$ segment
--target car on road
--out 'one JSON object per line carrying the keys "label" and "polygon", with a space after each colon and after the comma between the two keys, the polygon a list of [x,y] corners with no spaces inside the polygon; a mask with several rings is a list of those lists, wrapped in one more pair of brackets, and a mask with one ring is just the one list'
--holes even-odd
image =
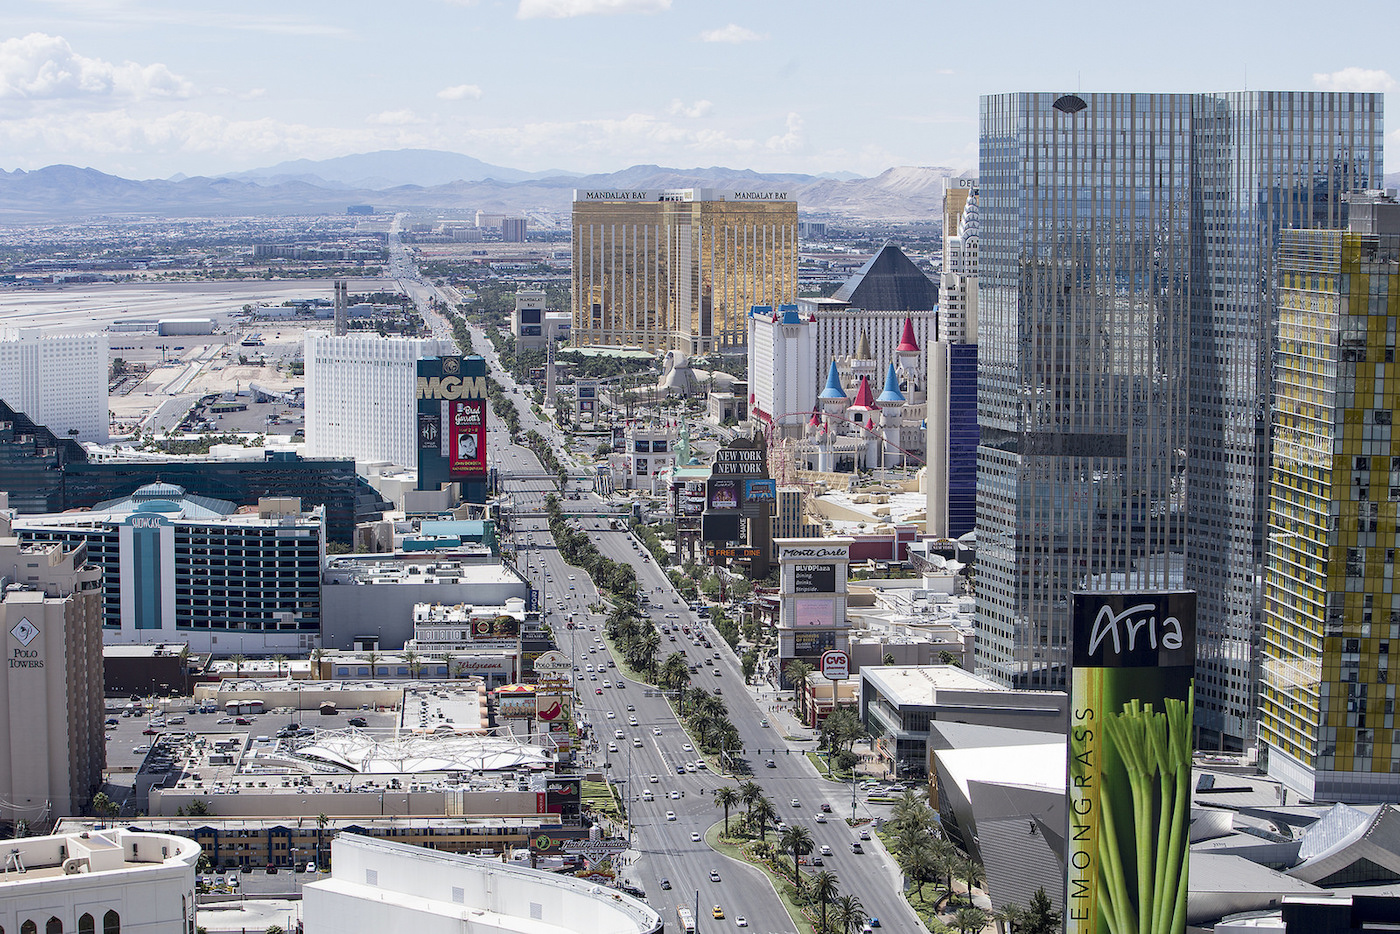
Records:
{"label": "car on road", "polygon": [[596,688],[595,690],[595,694],[600,695],[604,694],[602,688]]}
{"label": "car on road", "polygon": [[676,815],[674,811],[668,810],[666,813],[665,818],[668,822],[672,822],[676,820]]}
{"label": "car on road", "polygon": [[141,745],[133,748],[132,753],[138,755],[145,755],[151,751],[151,745]]}
{"label": "car on road", "polygon": [[826,856],[832,855],[832,851],[830,846],[823,843],[820,847],[820,851],[821,855]]}
{"label": "car on road", "polygon": [[791,801],[791,807],[796,808],[801,807],[801,803],[799,799],[793,798]]}
{"label": "car on road", "polygon": [[644,745],[642,739],[638,737],[634,737],[632,741],[633,748],[640,748]]}
{"label": "car on road", "polygon": [[865,841],[870,841],[871,837],[868,830],[861,830],[859,834],[860,840]]}
{"label": "car on road", "polygon": [[769,721],[765,718],[760,720],[760,726],[763,728],[769,728]]}
{"label": "car on road", "polygon": [[701,842],[701,837],[699,833],[692,831],[690,837],[692,842]]}
{"label": "car on road", "polygon": [[621,729],[615,729],[614,734],[614,739],[621,739],[625,736]]}
{"label": "car on road", "polygon": [[348,723],[350,726],[363,728],[368,726],[366,718],[357,716],[349,719]]}
{"label": "car on road", "polygon": [[680,797],[680,792],[676,790],[671,790],[669,793],[669,798],[677,801]]}
{"label": "car on road", "polygon": [[881,928],[881,924],[878,917],[870,917],[867,922],[868,926],[872,928]]}
{"label": "car on road", "polygon": [[712,917],[716,919],[723,919],[725,916],[723,909],[720,905],[714,905],[712,909]]}
{"label": "car on road", "polygon": [[666,878],[662,878],[660,881],[660,888],[663,890],[670,890],[672,887],[670,881]]}
{"label": "car on road", "polygon": [[722,672],[719,668],[715,668],[712,672],[713,676],[717,678],[722,676]]}
{"label": "car on road", "polygon": [[776,764],[773,759],[768,759],[765,763],[765,768],[776,769]]}
{"label": "car on road", "polygon": [[658,727],[653,727],[653,735],[658,736],[662,735],[662,730]]}
{"label": "car on road", "polygon": [[216,724],[228,724],[234,722],[234,718],[230,717],[222,717],[216,720]]}
{"label": "car on road", "polygon": [[746,917],[742,915],[736,917],[735,922],[736,926],[741,928],[748,927],[748,923]]}
{"label": "car on road", "polygon": [[709,874],[710,881],[716,883],[720,882],[721,880],[719,872],[716,870],[711,870]]}
{"label": "car on road", "polygon": [[863,849],[861,843],[857,841],[850,843],[851,851],[854,854],[863,854]]}
{"label": "car on road", "polygon": [[688,743],[682,744],[682,749],[688,752],[693,751],[693,747]]}
{"label": "car on road", "polygon": [[659,775],[654,773],[649,776],[650,783],[659,783]]}
{"label": "car on road", "polygon": [[610,710],[606,712],[606,719],[615,719],[616,715],[614,711]]}
{"label": "car on road", "polygon": [[832,813],[832,807],[829,803],[823,802],[820,806],[820,810],[824,813]]}
{"label": "car on road", "polygon": [[234,725],[245,726],[252,725],[252,718],[238,717],[234,719]]}

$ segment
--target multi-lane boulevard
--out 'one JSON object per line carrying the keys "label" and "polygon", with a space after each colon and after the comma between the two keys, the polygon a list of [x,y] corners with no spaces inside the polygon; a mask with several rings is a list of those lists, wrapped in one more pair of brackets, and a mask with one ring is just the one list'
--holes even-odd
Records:
{"label": "multi-lane boulevard", "polygon": [[[712,628],[683,602],[666,575],[631,533],[602,518],[582,517],[570,520],[586,531],[605,557],[631,563],[653,624],[672,630],[662,636],[661,656],[680,650],[695,668],[691,683],[722,695],[743,743],[741,771],[725,770],[713,760],[700,767],[701,756],[666,699],[656,690],[621,674],[603,631],[602,599],[584,570],[566,565],[541,514],[546,496],[560,493],[554,480],[538,479],[544,471],[532,451],[512,443],[508,432],[492,419],[487,445],[501,493],[514,516],[509,540],[517,564],[543,596],[543,607],[561,650],[573,658],[578,721],[588,724],[589,739],[597,744],[590,763],[606,770],[628,801],[632,837],[625,878],[646,891],[648,900],[673,925],[677,906],[700,907],[695,919],[701,932],[734,927],[741,916],[757,932],[791,932],[795,928],[766,875],[749,864],[720,855],[706,844],[706,832],[724,816],[712,799],[716,787],[756,781],[786,824],[807,826],[825,868],[839,876],[840,894],[857,894],[867,912],[891,931],[920,931],[924,928],[903,897],[899,869],[876,840],[863,841],[863,854],[851,852],[862,830],[847,823],[856,800],[851,786],[826,781],[803,753],[814,744],[804,733],[783,729],[793,721],[771,716],[759,689],[745,684],[738,659]],[[566,435],[536,417],[480,330],[472,327],[473,349],[485,357],[492,375],[517,402],[523,431],[539,430],[567,468]],[[568,499],[566,513],[603,511],[607,503],[593,491],[579,490],[578,500]],[[724,921],[710,917],[714,905],[723,907]]]}

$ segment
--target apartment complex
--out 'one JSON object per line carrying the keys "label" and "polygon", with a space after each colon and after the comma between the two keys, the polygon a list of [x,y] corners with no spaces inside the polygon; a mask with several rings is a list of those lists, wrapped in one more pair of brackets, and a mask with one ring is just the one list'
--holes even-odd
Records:
{"label": "apartment complex", "polygon": [[418,360],[456,352],[450,341],[380,336],[369,333],[338,335],[315,331],[307,333],[304,343],[306,448],[311,457],[352,458],[359,462],[384,462],[415,469],[418,463],[417,366]]}
{"label": "apartment complex", "polygon": [[0,332],[0,399],[38,423],[48,426],[55,434],[87,441],[106,442],[109,428],[108,399],[108,343],[105,335],[48,333],[38,327]]}
{"label": "apartment complex", "polygon": [[1321,92],[1234,92],[1219,94],[1002,94],[982,98],[978,217],[978,286],[980,443],[978,457],[978,669],[1011,686],[1063,687],[1069,655],[1069,593],[1078,589],[1191,587],[1198,593],[1197,742],[1234,749],[1251,743],[1258,685],[1259,582],[1263,559],[1274,250],[1280,228],[1341,226],[1346,192],[1373,186],[1381,171],[1381,95]]}
{"label": "apartment complex", "polygon": [[742,352],[748,337],[747,315],[752,306],[788,304],[796,301],[798,249],[797,204],[784,192],[695,189],[663,190],[575,190],[572,217],[572,306],[574,344],[585,346],[634,346],[653,351],[673,350],[687,355]]}
{"label": "apartment complex", "polygon": [[1395,684],[1387,676],[1392,645],[1400,650],[1400,596],[1395,593],[1398,503],[1400,499],[1400,441],[1391,424],[1400,406],[1400,374],[1396,365],[1396,311],[1400,301],[1400,203],[1353,197],[1348,231],[1291,230],[1283,232],[1278,270],[1279,340],[1275,362],[1274,433],[1267,564],[1264,579],[1260,737],[1269,775],[1310,800],[1367,803],[1395,801],[1400,794],[1400,735],[1394,731]]}
{"label": "apartment complex", "polygon": [[80,813],[102,782],[106,759],[104,726],[101,606],[102,571],[88,564],[86,547],[24,543],[11,529],[12,517],[0,492],[0,631],[8,664],[0,668],[0,698],[4,698],[4,715],[0,717],[0,825],[13,829],[21,820],[31,824]]}

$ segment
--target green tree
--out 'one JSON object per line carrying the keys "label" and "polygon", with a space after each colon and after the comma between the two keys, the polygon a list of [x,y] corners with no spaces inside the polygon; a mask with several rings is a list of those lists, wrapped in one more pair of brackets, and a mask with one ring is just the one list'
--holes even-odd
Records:
{"label": "green tree", "polygon": [[885,653],[882,658],[883,665],[888,666],[893,666],[895,663],[895,656],[891,653]]}
{"label": "green tree", "polygon": [[859,898],[853,895],[847,895],[835,899],[833,915],[833,920],[843,934],[851,934],[859,929],[867,919],[867,915]]}
{"label": "green tree", "polygon": [[986,926],[989,920],[987,913],[975,907],[959,907],[955,913],[953,920],[953,926],[962,934],[977,934]]}
{"label": "green tree", "polygon": [[726,785],[715,790],[713,794],[715,806],[724,808],[724,836],[728,837],[728,821],[731,808],[738,805],[740,801],[740,795],[734,787]]}
{"label": "green tree", "polygon": [[800,659],[793,659],[783,668],[783,674],[789,685],[794,691],[794,696],[799,708],[799,714],[805,722],[806,679],[814,670],[812,665]]}
{"label": "green tree", "polygon": [[975,859],[971,857],[964,857],[957,860],[958,877],[966,883],[969,903],[971,902],[973,889],[983,881],[985,873],[982,865]]}
{"label": "green tree", "polygon": [[276,676],[280,679],[282,672],[283,665],[287,663],[288,657],[282,654],[273,655],[273,660],[276,666]]}
{"label": "green tree", "polygon": [[186,807],[186,816],[197,817],[208,816],[211,812],[207,802],[201,799],[192,799]]}
{"label": "green tree", "polygon": [[836,874],[824,869],[813,878],[811,893],[813,898],[817,900],[820,907],[820,930],[826,933],[828,907],[837,896],[839,892],[839,880]]}
{"label": "green tree", "polygon": [[1058,934],[1063,920],[1062,912],[1054,909],[1053,904],[1042,886],[1033,894],[1018,934]]}
{"label": "green tree", "polygon": [[938,654],[939,663],[943,665],[958,665],[958,659],[954,653],[948,650],[941,650]]}
{"label": "green tree", "polygon": [[749,810],[749,819],[758,829],[761,842],[766,842],[766,832],[769,826],[775,826],[777,821],[777,811],[771,801],[764,797],[760,797]]}
{"label": "green tree", "polygon": [[1024,929],[1024,925],[1027,914],[1025,909],[1014,903],[1008,903],[1000,908],[995,914],[995,919],[1005,925],[1006,934],[1020,934]]}
{"label": "green tree", "polygon": [[739,785],[738,794],[746,809],[746,819],[751,818],[753,809],[756,804],[763,796],[761,785],[752,780],[748,780]]}
{"label": "green tree", "polygon": [[800,871],[800,857],[812,851],[813,841],[810,830],[803,826],[793,825],[782,833],[779,843],[780,848],[790,853],[793,857],[794,883],[799,894],[802,890],[802,875]]}
{"label": "green tree", "polygon": [[104,792],[99,791],[92,796],[91,807],[95,814],[105,820],[110,820],[118,815],[121,807]]}
{"label": "green tree", "polygon": [[230,657],[230,661],[234,663],[235,667],[235,677],[241,677],[241,666],[247,661],[246,656],[239,654],[235,654]]}

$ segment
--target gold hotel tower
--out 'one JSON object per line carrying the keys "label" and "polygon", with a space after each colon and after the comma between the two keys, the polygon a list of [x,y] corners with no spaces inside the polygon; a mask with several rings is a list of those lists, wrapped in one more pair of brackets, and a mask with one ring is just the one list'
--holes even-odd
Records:
{"label": "gold hotel tower", "polygon": [[572,215],[572,339],[575,346],[630,346],[652,351],[674,350],[685,355],[743,352],[747,339],[747,316],[751,306],[789,304],[796,301],[798,256],[797,207],[787,192],[702,189],[575,190]]}

